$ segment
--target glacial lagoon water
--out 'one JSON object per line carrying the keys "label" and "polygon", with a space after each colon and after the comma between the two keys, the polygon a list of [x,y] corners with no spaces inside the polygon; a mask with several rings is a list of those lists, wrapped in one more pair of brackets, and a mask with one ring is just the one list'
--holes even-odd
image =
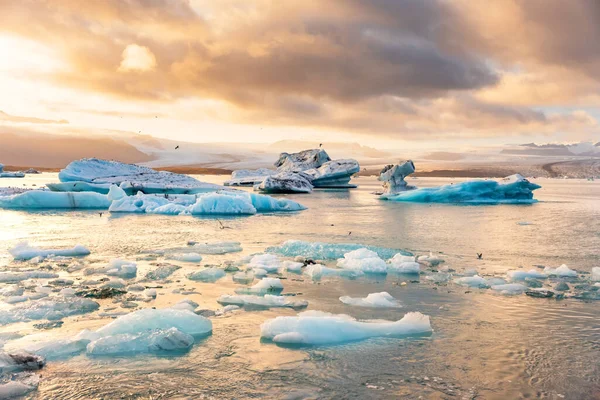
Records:
{"label": "glacial lagoon water", "polygon": [[[294,399],[461,398],[509,399],[515,398],[579,399],[600,397],[600,301],[540,299],[523,295],[503,296],[489,290],[465,288],[452,283],[439,285],[425,279],[395,275],[362,277],[356,279],[332,278],[314,282],[302,275],[283,273],[284,293],[296,294],[293,299],[309,301],[308,309],[347,314],[359,319],[399,320],[406,312],[417,311],[431,316],[432,335],[406,338],[380,338],[333,346],[287,347],[260,340],[260,323],[277,316],[297,314],[293,309],[243,310],[212,318],[213,333],[182,354],[93,357],[83,354],[67,359],[50,361],[42,371],[39,387],[26,398],[96,399],[129,398],[223,399],[270,398]],[[289,239],[338,243],[359,243],[440,256],[448,267],[460,272],[475,267],[482,276],[504,276],[508,270],[565,265],[580,272],[582,277],[600,265],[600,183],[576,180],[535,179],[543,188],[535,192],[538,203],[526,205],[464,205],[381,202],[372,193],[380,187],[376,179],[363,177],[353,180],[360,188],[352,190],[316,190],[310,195],[287,195],[308,207],[305,211],[286,214],[266,214],[234,218],[209,218],[151,215],[99,215],[98,211],[35,211],[0,210],[0,267],[16,266],[7,251],[22,240],[41,247],[71,247],[79,243],[91,249],[91,255],[83,259],[91,266],[104,266],[113,258],[136,260],[147,250],[185,246],[187,242],[239,241],[244,251],[220,255],[204,255],[201,263],[167,261],[181,266],[158,291],[157,299],[140,306],[164,308],[188,297],[209,310],[222,307],[215,300],[241,286],[231,281],[231,274],[213,284],[188,280],[185,275],[207,264],[220,265],[283,243]],[[1,326],[0,333],[37,334],[47,338],[73,336],[83,329],[95,329],[111,321],[94,313],[65,318],[61,328],[41,331],[33,328],[33,322]],[[341,296],[361,297],[385,290],[401,302],[403,308],[383,309],[352,307],[337,300]],[[40,185],[57,179],[55,174],[44,174],[23,179],[0,179],[0,186]],[[423,187],[461,181],[457,179],[410,179],[410,184]],[[150,261],[139,260],[138,278],[151,269]],[[99,301],[101,311],[119,306],[108,299]],[[220,183],[224,176],[201,176],[201,180]],[[60,276],[77,280],[82,274],[61,272]],[[186,295],[171,292],[176,288],[199,293]],[[557,280],[545,282],[551,287]]]}

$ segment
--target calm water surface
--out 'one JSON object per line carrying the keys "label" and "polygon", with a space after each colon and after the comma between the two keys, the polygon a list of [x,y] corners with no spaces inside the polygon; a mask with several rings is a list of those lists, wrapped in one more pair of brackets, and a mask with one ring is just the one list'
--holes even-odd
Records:
{"label": "calm water surface", "polygon": [[[296,314],[293,310],[242,311],[213,319],[213,334],[184,354],[167,357],[149,355],[102,358],[83,356],[49,363],[43,371],[39,388],[29,396],[34,399],[191,398],[237,399],[250,398],[324,399],[417,398],[478,398],[495,399],[524,398],[575,399],[600,398],[600,302],[536,299],[525,296],[499,296],[484,290],[468,289],[453,285],[435,285],[423,279],[400,286],[407,278],[394,276],[348,280],[336,278],[315,283],[299,275],[285,275],[285,293],[298,293],[298,299],[309,300],[309,309],[348,314],[357,318],[398,320],[409,310],[430,315],[434,332],[431,336],[411,339],[385,338],[334,346],[287,348],[260,341],[260,323],[275,316]],[[244,252],[221,255],[206,255],[201,264],[218,264],[260,251],[290,239],[368,244],[408,250],[416,254],[438,253],[452,269],[476,268],[483,275],[503,275],[510,269],[566,265],[583,273],[600,264],[600,182],[568,180],[535,180],[544,187],[535,193],[540,203],[523,205],[468,206],[382,202],[371,194],[380,186],[374,178],[358,178],[358,190],[317,190],[309,195],[288,195],[309,208],[299,213],[220,219],[229,229],[222,229],[214,218],[143,215],[100,215],[95,211],[49,211],[33,212],[0,210],[0,266],[15,266],[6,250],[24,239],[35,245],[53,247],[83,244],[92,251],[86,263],[102,265],[114,257],[135,260],[143,250],[183,246],[188,241],[241,241]],[[203,308],[217,309],[216,298],[237,288],[229,276],[214,284],[189,281],[184,276],[200,266],[181,262],[182,268],[174,273],[156,300],[144,306],[167,307],[188,296]],[[405,308],[394,310],[358,308],[342,304],[338,299],[342,295],[360,297],[385,290],[402,302]],[[84,328],[98,328],[111,320],[92,314],[65,319],[65,325],[43,334],[68,337]],[[54,173],[20,179],[0,179],[0,186],[41,184],[58,179]],[[3,327],[2,332],[39,333],[29,323]],[[424,187],[460,181],[421,178],[410,183]],[[172,288],[196,289],[200,294],[185,296],[171,293]],[[145,261],[138,262],[138,278],[152,267]],[[199,179],[220,183],[224,177],[210,176]],[[100,301],[103,308],[114,306],[110,299]],[[483,252],[483,261],[475,256]]]}

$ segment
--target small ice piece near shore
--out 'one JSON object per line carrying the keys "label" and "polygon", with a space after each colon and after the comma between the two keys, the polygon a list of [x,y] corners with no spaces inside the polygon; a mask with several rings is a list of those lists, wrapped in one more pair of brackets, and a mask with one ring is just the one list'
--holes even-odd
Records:
{"label": "small ice piece near shore", "polygon": [[200,281],[209,283],[215,282],[224,277],[226,274],[224,270],[217,268],[206,268],[202,270],[195,271],[187,275],[188,279],[196,281]]}
{"label": "small ice piece near shore", "polygon": [[[59,174],[59,178],[62,184],[48,184],[49,189],[57,191],[77,191],[78,185],[86,190],[96,191],[103,194],[108,194],[109,184],[120,185],[129,195],[139,192],[150,194],[193,194],[211,192],[225,189],[223,186],[202,182],[190,176],[163,171],[157,171],[151,168],[137,165],[92,158],[86,158],[69,163]],[[87,185],[80,185],[80,183],[87,183]]]}
{"label": "small ice piece near shore", "polygon": [[514,270],[508,271],[507,274],[509,280],[513,282],[518,281],[523,281],[528,278],[537,279],[546,279],[547,275],[538,271],[534,269],[529,270],[531,271]]}
{"label": "small ice piece near shore", "polygon": [[90,251],[85,247],[81,245],[76,245],[75,247],[68,249],[43,249],[31,246],[29,246],[28,242],[21,242],[11,249],[9,251],[15,260],[29,260],[36,257],[45,258],[49,256],[85,256],[90,254]]}
{"label": "small ice piece near shore", "polygon": [[107,275],[119,277],[119,278],[130,279],[135,277],[137,273],[137,265],[135,262],[119,259],[113,259],[106,267],[96,268],[89,268],[84,271],[84,275],[99,274],[103,273]]}
{"label": "small ice piece near shore", "polygon": [[387,292],[381,292],[377,293],[373,293],[369,294],[364,298],[354,298],[347,296],[342,296],[338,299],[343,303],[353,306],[365,307],[382,308],[401,308],[402,306],[397,299],[396,299]]}
{"label": "small ice piece near shore", "polygon": [[515,295],[524,293],[525,291],[529,289],[527,286],[517,283],[510,283],[506,284],[495,285],[491,286],[491,289],[504,295]]}
{"label": "small ice piece near shore", "polygon": [[320,345],[333,344],[355,341],[376,337],[399,337],[413,335],[424,334],[432,332],[429,317],[417,312],[407,313],[402,319],[395,322],[378,320],[370,321],[359,321],[347,315],[339,314],[332,314],[320,311],[306,311],[294,316],[282,316],[268,320],[261,325],[261,337],[280,344]]}
{"label": "small ice piece near shore", "polygon": [[297,173],[281,172],[276,174],[265,177],[263,181],[253,187],[254,189],[263,193],[309,193],[313,190],[312,177],[302,172]]}
{"label": "small ice piece near shore", "polygon": [[415,186],[409,186],[405,180],[406,177],[415,172],[415,166],[411,159],[395,165],[391,164],[383,168],[378,179],[383,182],[384,194],[391,195],[409,190],[415,189]]}
{"label": "small ice piece near shore", "polygon": [[10,308],[5,308],[0,310],[0,325],[4,325],[17,322],[24,322],[32,320],[48,319],[49,320],[58,320],[73,315],[83,314],[95,311],[99,308],[99,304],[89,299],[71,298],[56,298],[52,299],[43,299],[33,302],[20,303]]}
{"label": "small ice piece near shore", "polygon": [[373,274],[387,274],[387,264],[374,252],[365,248],[361,249],[358,249],[345,254],[343,259],[339,259],[337,263],[338,267],[345,269],[360,271],[364,273]]}
{"label": "small ice piece near shore", "polygon": [[201,262],[203,258],[200,254],[196,253],[181,253],[177,254],[173,254],[169,255],[169,259],[178,261],[196,263]]}
{"label": "small ice piece near shore", "polygon": [[434,267],[440,264],[446,262],[441,258],[439,257],[434,255],[430,251],[430,255],[421,255],[416,258],[416,261],[419,263],[424,264],[428,266]]}
{"label": "small ice piece near shore", "polygon": [[283,292],[283,285],[280,279],[276,278],[263,278],[250,288],[239,288],[234,291],[238,294],[254,294],[258,295],[273,294],[277,294]]}
{"label": "small ice piece near shore", "polygon": [[545,267],[544,269],[544,273],[549,276],[554,275],[560,277],[577,277],[577,271],[571,270],[567,265],[563,264],[561,266],[555,269],[554,269],[550,267]]}
{"label": "small ice piece near shore", "polygon": [[259,254],[252,257],[247,265],[249,268],[256,269],[263,269],[268,273],[272,273],[277,272],[280,267],[281,269],[281,262],[278,256],[271,254]]}
{"label": "small ice piece near shore", "polygon": [[304,308],[308,306],[308,302],[304,301],[289,301],[289,297],[266,294],[265,296],[249,295],[223,295],[216,301],[220,304],[225,306],[230,305],[236,305],[240,307],[249,306],[270,308],[273,307]]}
{"label": "small ice piece near shore", "polygon": [[110,202],[106,196],[97,193],[89,192],[76,193],[72,192],[53,192],[45,190],[30,190],[6,196],[0,196],[0,208],[11,209],[108,209]]}
{"label": "small ice piece near shore", "polygon": [[407,202],[428,203],[432,202],[439,203],[472,203],[507,204],[530,203],[538,201],[533,198],[533,191],[538,189],[542,186],[532,183],[519,174],[514,174],[499,181],[491,180],[476,180],[429,188],[422,188],[390,195],[385,194],[379,197],[384,200]]}
{"label": "small ice piece near shore", "polygon": [[386,259],[392,258],[398,253],[408,256],[412,256],[411,253],[398,249],[393,249],[354,243],[337,243],[311,242],[296,240],[289,240],[278,246],[273,246],[266,249],[267,253],[278,254],[287,257],[292,257],[301,256],[307,258],[323,260],[335,260],[344,257],[345,254],[354,250],[365,248],[375,252],[380,257]]}
{"label": "small ice piece near shore", "polygon": [[490,286],[487,280],[479,275],[474,275],[476,276],[471,276],[459,278],[454,281],[457,284],[463,286],[475,288],[487,288]]}

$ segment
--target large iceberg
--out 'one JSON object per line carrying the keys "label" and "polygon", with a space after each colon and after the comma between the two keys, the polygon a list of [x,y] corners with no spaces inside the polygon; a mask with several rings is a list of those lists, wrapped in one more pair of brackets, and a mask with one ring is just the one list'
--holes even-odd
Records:
{"label": "large iceberg", "polygon": [[295,153],[281,153],[275,164],[276,170],[261,169],[256,171],[248,170],[233,171],[231,179],[225,182],[225,186],[244,185],[256,185],[257,190],[276,192],[310,192],[313,186],[319,188],[343,188],[356,187],[348,183],[353,175],[360,171],[359,163],[352,159],[332,160],[323,149],[311,149]]}
{"label": "large iceberg", "polygon": [[411,159],[395,165],[392,164],[385,166],[380,173],[378,180],[383,181],[384,194],[391,195],[409,190],[415,189],[415,186],[409,186],[405,180],[407,176],[415,172],[415,166]]}
{"label": "large iceberg", "polygon": [[261,337],[277,343],[286,344],[319,345],[341,343],[362,340],[374,337],[398,337],[410,335],[426,334],[432,332],[429,317],[417,312],[408,313],[400,320],[394,322],[377,320],[371,321],[359,321],[347,315],[330,313],[318,311],[307,311],[294,316],[281,316],[264,322],[261,326]]}
{"label": "large iceberg", "polygon": [[85,191],[94,191],[107,195],[111,184],[119,185],[129,194],[140,192],[148,194],[191,194],[213,192],[225,188],[221,186],[200,181],[187,175],[179,174],[163,171],[157,171],[151,168],[137,165],[92,158],[85,158],[70,163],[66,168],[60,171],[59,176],[61,183],[55,184],[47,184],[48,188],[54,191],[66,191],[70,192]]}
{"label": "large iceberg", "polygon": [[379,257],[387,259],[394,257],[397,253],[407,256],[411,256],[412,254],[403,250],[386,248],[361,244],[347,243],[337,243],[311,242],[296,240],[289,240],[278,246],[273,246],[266,249],[266,252],[270,253],[279,254],[288,257],[292,257],[301,256],[307,258],[326,260],[332,260],[342,258],[345,254],[354,250],[365,248],[376,253]]}
{"label": "large iceberg", "polygon": [[392,194],[383,194],[380,198],[386,200],[405,202],[409,202],[428,203],[432,202],[439,203],[486,203],[495,204],[504,203],[508,204],[527,203],[532,203],[538,201],[533,198],[533,191],[542,187],[531,182],[519,174],[515,174],[505,178],[500,181],[490,180],[476,180],[429,188],[423,188]]}

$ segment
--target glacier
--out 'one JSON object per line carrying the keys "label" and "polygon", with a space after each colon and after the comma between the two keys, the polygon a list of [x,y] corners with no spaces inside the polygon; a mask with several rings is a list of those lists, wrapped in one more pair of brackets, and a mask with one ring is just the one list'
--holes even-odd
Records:
{"label": "glacier", "polygon": [[320,260],[333,260],[341,258],[347,253],[355,250],[365,248],[374,252],[380,257],[387,259],[394,257],[397,253],[407,256],[413,255],[409,252],[398,249],[393,249],[367,245],[350,243],[337,243],[311,242],[296,240],[289,240],[278,246],[267,247],[266,252],[289,257],[303,256],[302,257]]}
{"label": "glacier", "polygon": [[211,192],[225,189],[223,186],[202,182],[187,175],[179,174],[163,171],[157,171],[151,168],[137,165],[93,158],[84,158],[70,163],[63,169],[59,173],[60,184],[47,184],[49,189],[55,191],[92,191],[107,194],[111,184],[120,185],[129,195],[139,192],[147,194],[193,194]]}
{"label": "glacier", "polygon": [[403,318],[395,322],[378,320],[370,321],[359,321],[347,315],[330,313],[319,311],[306,311],[294,316],[282,316],[268,320],[261,325],[261,337],[279,344],[318,345],[335,344],[363,340],[375,337],[398,337],[432,333],[429,317],[417,312],[406,313]]}
{"label": "glacier", "polygon": [[369,294],[364,298],[355,298],[347,296],[341,296],[339,299],[342,303],[353,306],[365,307],[380,308],[401,308],[402,306],[397,299],[396,299],[387,292],[380,292],[378,293],[373,293]]}
{"label": "glacier", "polygon": [[474,203],[507,204],[532,203],[538,201],[533,198],[533,191],[542,187],[533,183],[518,174],[504,178],[500,181],[488,180],[476,180],[429,188],[423,188],[392,194],[384,194],[379,197],[384,200],[404,202],[431,203]]}

